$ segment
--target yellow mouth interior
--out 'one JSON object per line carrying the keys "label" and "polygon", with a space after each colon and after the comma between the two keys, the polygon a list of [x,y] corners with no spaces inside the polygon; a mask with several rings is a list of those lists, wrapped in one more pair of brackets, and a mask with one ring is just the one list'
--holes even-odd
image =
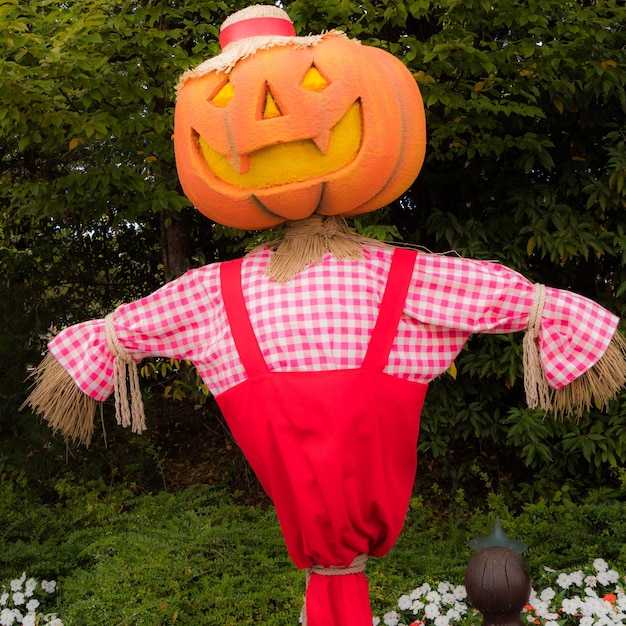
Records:
{"label": "yellow mouth interior", "polygon": [[198,135],[198,142],[203,156],[210,168],[217,177],[231,185],[242,188],[268,188],[280,185],[312,179],[337,171],[348,164],[356,157],[361,143],[362,123],[360,102],[356,101],[332,130],[328,150],[324,154],[312,139],[276,144],[258,150],[248,155],[239,156],[239,171],[233,167],[226,157],[212,148],[204,138]]}

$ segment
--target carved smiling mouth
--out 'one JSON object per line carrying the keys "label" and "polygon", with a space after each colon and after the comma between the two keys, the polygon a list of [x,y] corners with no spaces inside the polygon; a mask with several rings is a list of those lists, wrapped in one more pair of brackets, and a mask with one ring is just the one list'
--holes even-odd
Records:
{"label": "carved smiling mouth", "polygon": [[362,135],[362,118],[360,101],[356,101],[331,131],[327,149],[325,154],[313,139],[275,144],[244,155],[238,155],[237,169],[233,166],[227,157],[214,150],[204,138],[194,131],[194,137],[204,159],[211,170],[219,179],[233,186],[250,189],[263,189],[317,178],[338,171],[354,160],[360,148]]}

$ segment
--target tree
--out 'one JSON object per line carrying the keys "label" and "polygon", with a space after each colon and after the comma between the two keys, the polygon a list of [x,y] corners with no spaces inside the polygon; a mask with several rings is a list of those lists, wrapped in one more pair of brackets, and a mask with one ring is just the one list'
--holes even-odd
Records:
{"label": "tree", "polygon": [[[354,221],[357,227],[374,233],[386,221],[407,240],[437,251],[453,249],[461,254],[501,261],[538,281],[584,293],[622,316],[626,313],[626,212],[626,54],[623,6],[616,0],[423,0],[409,1],[295,0],[283,2],[301,34],[337,27],[366,43],[384,47],[404,61],[420,84],[427,111],[429,143],[426,167],[412,188],[387,211]],[[24,283],[27,315],[26,335],[42,334],[52,319],[62,322],[85,318],[144,293],[192,264],[226,258],[237,235],[198,217],[178,188],[171,144],[174,86],[182,71],[219,52],[218,29],[225,15],[249,3],[148,0],[99,0],[52,2],[0,0],[0,142],[0,222],[7,293]],[[587,474],[590,466],[601,481],[626,461],[625,398],[618,400],[608,420],[595,411],[576,426],[541,420],[541,414],[523,408],[518,338],[480,336],[457,359],[458,380],[444,374],[432,387],[424,415],[421,448],[454,477],[478,455],[491,468],[490,455],[508,444],[509,466],[525,464],[548,482]]]}

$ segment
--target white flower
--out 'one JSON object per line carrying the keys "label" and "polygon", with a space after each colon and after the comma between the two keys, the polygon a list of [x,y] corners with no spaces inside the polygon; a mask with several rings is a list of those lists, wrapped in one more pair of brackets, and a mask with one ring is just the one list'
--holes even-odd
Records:
{"label": "white flower", "polygon": [[582,570],[576,570],[578,571],[571,572],[569,575],[572,581],[572,583],[578,586],[582,586],[584,579],[584,574]]}
{"label": "white flower", "polygon": [[48,593],[54,593],[56,586],[56,581],[52,580],[50,581],[42,580],[41,582],[41,586],[44,591]]}
{"label": "white flower", "polygon": [[467,613],[468,608],[466,604],[462,602],[455,602],[453,609],[462,615],[463,614]]}
{"label": "white flower", "polygon": [[564,589],[568,589],[571,586],[572,582],[571,576],[565,573],[560,573],[556,580],[556,584],[560,586],[560,587]]}
{"label": "white flower", "polygon": [[414,614],[417,614],[425,606],[423,602],[419,600],[414,600],[411,607]]}
{"label": "white flower", "polygon": [[372,622],[373,626],[379,626],[380,622],[380,618],[378,617],[373,617],[373,621]]}
{"label": "white flower", "polygon": [[585,585],[589,588],[594,588],[597,584],[597,578],[594,576],[587,576],[584,580]]}
{"label": "white flower", "polygon": [[36,616],[34,615],[26,615],[23,620],[22,622],[22,626],[36,626]]}
{"label": "white flower", "polygon": [[596,578],[598,583],[604,586],[607,586],[613,583],[616,583],[619,579],[619,574],[614,570],[609,570],[605,571],[597,572]]}
{"label": "white flower", "polygon": [[413,610],[413,615],[417,615],[420,611],[420,610],[424,608],[424,603],[420,600],[413,600],[413,604],[411,607],[412,612]]}
{"label": "white flower", "polygon": [[0,614],[0,626],[9,626],[13,625],[15,621],[15,617],[13,611],[5,608]]}
{"label": "white flower", "polygon": [[556,594],[554,590],[552,588],[548,587],[542,591],[540,595],[540,599],[545,602],[548,602],[553,599]]}
{"label": "white flower", "polygon": [[589,616],[600,616],[605,615],[612,610],[612,605],[596,597],[588,597],[581,607],[581,614]]}
{"label": "white flower", "polygon": [[441,604],[446,605],[450,605],[454,604],[455,599],[453,594],[449,592],[444,592],[441,596]]}
{"label": "white flower", "polygon": [[581,618],[580,622],[580,626],[592,626],[594,622],[594,621],[593,617],[586,615]]}
{"label": "white flower", "polygon": [[9,597],[9,593],[7,591],[0,596],[0,606],[5,606],[7,603]]}
{"label": "white flower", "polygon": [[547,621],[544,626],[559,626],[557,621]]}
{"label": "white flower", "polygon": [[594,560],[593,565],[594,569],[598,572],[604,572],[608,569],[608,565],[604,559],[598,558]]}
{"label": "white flower", "polygon": [[383,622],[388,626],[397,626],[399,622],[399,617],[397,613],[398,612],[392,611],[387,613],[383,616]]}
{"label": "white flower", "polygon": [[[64,626],[64,625],[61,619],[54,617],[53,618],[48,624],[48,626]],[[375,626],[376,625],[380,623],[380,622],[379,618],[374,618],[379,621],[374,621]]]}
{"label": "white flower", "polygon": [[444,582],[440,582],[437,588],[437,589],[440,594],[444,594],[452,589],[452,585],[449,582],[445,581]]}
{"label": "white flower", "polygon": [[15,592],[17,591],[21,591],[22,587],[22,585],[26,577],[25,572],[24,572],[22,576],[18,579],[16,579],[12,580],[10,584],[11,588],[11,591]]}
{"label": "white flower", "polygon": [[447,616],[443,615],[440,615],[435,618],[434,622],[435,626],[449,626],[450,622]]}
{"label": "white flower", "polygon": [[436,591],[432,590],[433,591],[429,591],[426,595],[426,600],[431,603],[440,603],[441,599],[441,598],[440,594]]}
{"label": "white flower", "polygon": [[416,598],[421,596],[431,591],[431,587],[429,583],[423,583],[421,586],[415,589],[411,595],[412,597],[414,593]]}
{"label": "white flower", "polygon": [[447,617],[449,621],[460,621],[461,617],[461,612],[456,609],[452,608],[447,611],[446,616]]}
{"label": "white flower", "polygon": [[17,606],[21,605],[25,603],[25,597],[23,593],[18,591],[14,593],[12,598],[13,604]]}
{"label": "white flower", "polygon": [[37,581],[33,578],[30,578],[26,581],[24,595],[27,597],[32,597],[37,585]]}
{"label": "white flower", "polygon": [[562,602],[562,609],[564,613],[571,615],[575,615],[578,611],[580,604],[580,600],[577,596],[573,598],[564,598]]}
{"label": "white flower", "polygon": [[40,603],[37,599],[31,599],[26,605],[26,610],[29,612],[33,612],[39,607]]}
{"label": "white flower", "polygon": [[549,602],[542,600],[538,600],[531,606],[534,606],[536,615],[546,621],[550,621],[558,618],[558,615],[554,614],[550,610]]}
{"label": "white flower", "polygon": [[453,593],[456,600],[464,600],[467,596],[466,588],[462,585],[458,585],[458,586],[454,588]]}
{"label": "white flower", "polygon": [[440,615],[440,611],[439,606],[435,603],[431,603],[425,606],[425,614],[428,619],[433,619],[433,620]]}
{"label": "white flower", "polygon": [[403,595],[399,598],[398,603],[398,607],[402,610],[408,610],[412,608],[412,602],[411,598],[407,595]]}

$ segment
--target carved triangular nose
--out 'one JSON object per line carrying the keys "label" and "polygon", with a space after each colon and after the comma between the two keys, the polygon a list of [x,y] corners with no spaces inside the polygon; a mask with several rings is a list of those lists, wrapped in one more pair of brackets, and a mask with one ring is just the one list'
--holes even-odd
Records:
{"label": "carved triangular nose", "polygon": [[262,119],[266,119],[283,116],[279,108],[268,87],[266,90],[266,94],[264,107]]}

